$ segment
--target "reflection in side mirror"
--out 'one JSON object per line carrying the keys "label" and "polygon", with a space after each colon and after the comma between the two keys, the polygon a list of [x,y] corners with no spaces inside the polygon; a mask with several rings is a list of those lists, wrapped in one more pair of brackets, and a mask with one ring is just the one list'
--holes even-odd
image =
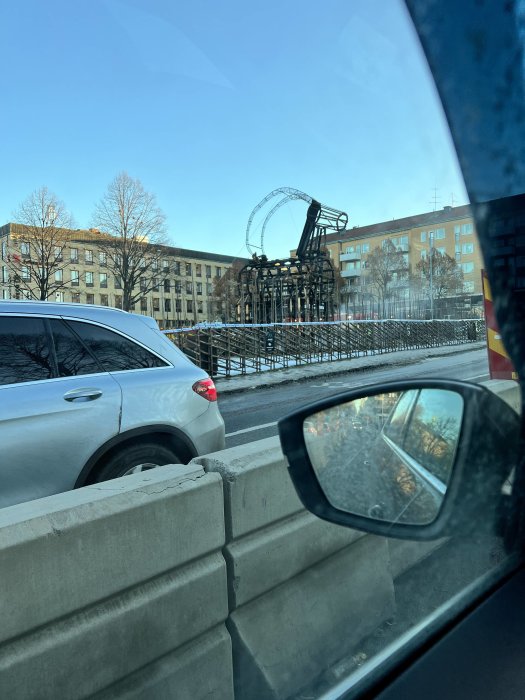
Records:
{"label": "reflection in side mirror", "polygon": [[428,525],[435,520],[441,508],[450,478],[460,437],[464,403],[461,395],[453,391],[435,388],[388,392],[356,399],[313,414],[304,421],[303,432],[307,451],[320,486],[330,504],[341,511],[388,522],[415,525]]}
{"label": "reflection in side mirror", "polygon": [[483,386],[454,380],[427,379],[384,383],[336,395],[297,410],[279,421],[279,435],[294,486],[304,506],[314,514],[328,521],[374,534],[416,540],[431,540],[450,535],[468,535],[500,531],[508,510],[506,505],[514,492],[509,476],[516,465],[521,445],[520,417],[503,400]]}

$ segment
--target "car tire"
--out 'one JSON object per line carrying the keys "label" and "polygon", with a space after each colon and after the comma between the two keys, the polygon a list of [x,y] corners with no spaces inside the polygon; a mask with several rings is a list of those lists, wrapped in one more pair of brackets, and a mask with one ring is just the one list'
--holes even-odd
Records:
{"label": "car tire", "polygon": [[181,463],[180,458],[170,449],[161,444],[155,443],[142,443],[135,445],[130,445],[123,448],[111,456],[96,475],[94,482],[96,483],[116,478],[130,474],[145,471],[156,467],[168,464],[177,464]]}

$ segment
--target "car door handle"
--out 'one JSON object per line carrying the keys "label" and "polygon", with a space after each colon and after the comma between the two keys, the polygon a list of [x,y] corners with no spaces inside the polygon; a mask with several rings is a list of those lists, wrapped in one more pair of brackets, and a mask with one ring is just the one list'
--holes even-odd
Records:
{"label": "car door handle", "polygon": [[81,402],[92,401],[97,399],[101,397],[103,392],[101,390],[93,388],[82,388],[78,389],[72,390],[64,394],[63,398],[67,401],[72,402],[76,401]]}

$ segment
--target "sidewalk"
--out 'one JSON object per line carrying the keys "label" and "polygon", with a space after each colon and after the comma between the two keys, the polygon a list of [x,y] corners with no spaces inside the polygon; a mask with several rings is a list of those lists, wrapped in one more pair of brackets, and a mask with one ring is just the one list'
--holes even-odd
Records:
{"label": "sidewalk", "polygon": [[353,371],[358,371],[389,366],[414,364],[431,357],[447,356],[486,348],[485,341],[472,343],[414,350],[407,350],[336,361],[296,366],[284,369],[273,370],[228,378],[218,378],[214,380],[218,391],[220,395],[251,389],[260,388],[309,379],[344,374]]}

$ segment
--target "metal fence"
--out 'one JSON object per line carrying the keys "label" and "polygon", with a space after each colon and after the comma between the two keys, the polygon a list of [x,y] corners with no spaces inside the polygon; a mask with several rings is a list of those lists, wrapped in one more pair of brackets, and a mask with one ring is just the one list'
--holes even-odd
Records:
{"label": "metal fence", "polygon": [[244,325],[234,324],[212,327],[168,330],[164,332],[192,361],[213,376],[232,376],[313,363],[379,354],[402,350],[426,348],[472,342],[485,339],[485,323],[481,320],[437,320],[431,321],[385,320],[372,321]]}

